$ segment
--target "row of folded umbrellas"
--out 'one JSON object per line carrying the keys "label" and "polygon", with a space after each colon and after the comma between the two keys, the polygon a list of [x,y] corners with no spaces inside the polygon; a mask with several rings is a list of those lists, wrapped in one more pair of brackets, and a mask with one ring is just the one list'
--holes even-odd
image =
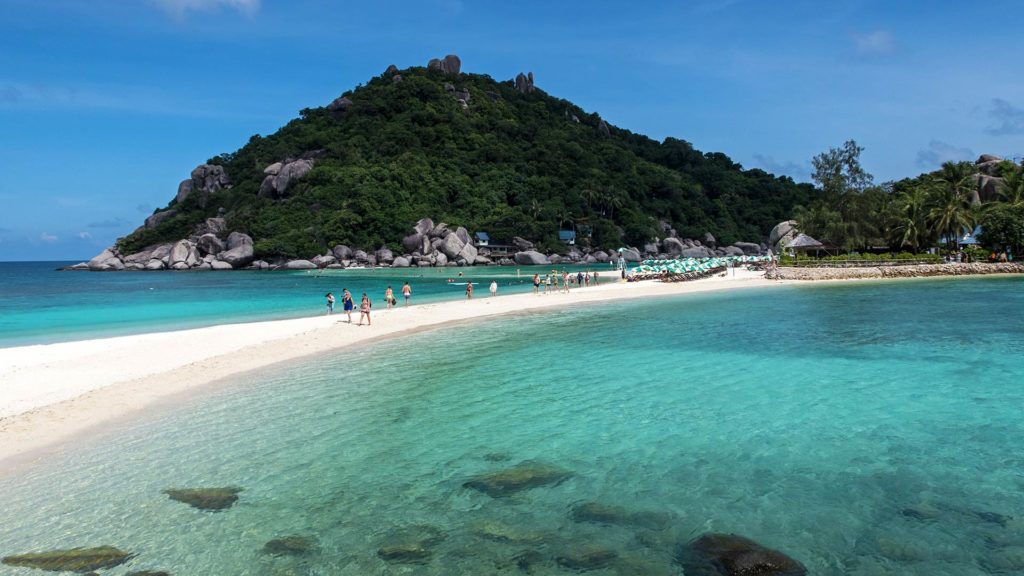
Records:
{"label": "row of folded umbrellas", "polygon": [[653,275],[666,273],[675,274],[680,274],[706,272],[725,267],[731,264],[735,265],[766,262],[770,260],[768,256],[726,256],[722,257],[670,259],[654,259],[642,261],[639,266],[630,270],[632,275]]}

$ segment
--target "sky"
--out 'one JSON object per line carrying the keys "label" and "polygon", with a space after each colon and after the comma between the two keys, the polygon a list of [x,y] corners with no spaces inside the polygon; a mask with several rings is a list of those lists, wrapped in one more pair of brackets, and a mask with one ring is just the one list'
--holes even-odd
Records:
{"label": "sky", "polygon": [[307,107],[321,106],[394,64],[400,68],[425,65],[430,58],[459,54],[465,70],[503,80],[533,70],[537,87],[600,115],[614,125],[658,139],[680,137],[704,152],[723,152],[741,164],[809,182],[811,157],[852,138],[863,147],[862,164],[880,183],[934,170],[945,160],[972,160],[984,152],[1012,158],[1024,155],[1024,75],[1019,73],[1020,0],[962,1],[697,0],[668,2],[414,0],[353,3],[299,0],[0,0],[0,260],[86,260],[141,224],[154,209],[166,206],[193,167],[220,153],[235,151],[254,134],[270,134]]}

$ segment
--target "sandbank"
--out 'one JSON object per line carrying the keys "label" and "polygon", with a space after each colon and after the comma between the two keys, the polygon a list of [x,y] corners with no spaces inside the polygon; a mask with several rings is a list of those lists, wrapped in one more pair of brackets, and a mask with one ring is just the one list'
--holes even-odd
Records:
{"label": "sandbank", "polygon": [[762,273],[736,269],[736,276],[719,276],[683,283],[640,282],[626,283],[610,278],[600,285],[545,295],[523,294],[488,296],[487,284],[479,284],[473,300],[455,300],[416,305],[397,307],[388,311],[379,301],[375,303],[372,326],[364,326],[346,323],[344,314],[213,326],[187,330],[0,349],[0,476],[65,449],[70,441],[175,396],[197,393],[200,388],[224,379],[279,363],[406,333],[439,328],[447,324],[486,317],[576,305],[605,304],[619,300],[782,285],[792,282],[765,279]]}

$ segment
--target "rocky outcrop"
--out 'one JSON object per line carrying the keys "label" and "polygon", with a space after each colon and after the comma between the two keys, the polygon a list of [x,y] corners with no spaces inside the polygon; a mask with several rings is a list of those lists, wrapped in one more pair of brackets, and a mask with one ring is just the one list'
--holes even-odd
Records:
{"label": "rocky outcrop", "polygon": [[385,76],[396,74],[398,71],[397,65],[391,64],[386,69],[384,73]]}
{"label": "rocky outcrop", "polygon": [[628,248],[622,251],[619,255],[627,262],[640,262],[642,258],[639,251],[635,248]]}
{"label": "rocky outcrop", "polygon": [[172,209],[168,209],[168,210],[157,212],[151,215],[145,219],[144,228],[149,229],[153,229],[162,222],[176,215],[178,210]]}
{"label": "rocky outcrop", "polygon": [[451,76],[457,76],[461,70],[461,59],[456,55],[450,54],[441,59],[431,59],[428,63],[427,67],[431,70],[439,70],[445,74]]}
{"label": "rocky outcrop", "polygon": [[777,254],[781,253],[783,247],[792,241],[798,233],[797,228],[797,222],[794,220],[788,220],[777,224],[771,231],[769,235],[768,244],[772,251]]}
{"label": "rocky outcrop", "polygon": [[389,249],[385,247],[380,247],[374,254],[377,263],[382,264],[390,264],[394,261],[394,256],[393,252]]}
{"label": "rocky outcrop", "polygon": [[340,96],[327,105],[329,106],[325,107],[336,116],[343,115],[354,103],[348,96]]}
{"label": "rocky outcrop", "polygon": [[243,267],[253,261],[254,257],[253,243],[252,238],[245,234],[237,232],[233,232],[228,236],[227,243],[227,250],[219,253],[217,256],[220,261],[225,262],[231,265],[235,268]]}
{"label": "rocky outcrop", "polygon": [[676,562],[681,565],[686,574],[701,574],[727,576],[806,576],[807,569],[799,562],[778,551],[767,548],[749,539],[733,534],[708,533],[701,536],[692,542],[679,546],[676,552]]}
{"label": "rocky outcrop", "polygon": [[349,260],[352,258],[353,252],[351,248],[347,246],[343,245],[337,245],[331,250],[336,259],[340,261],[343,260]]}
{"label": "rocky outcrop", "polygon": [[610,136],[610,130],[609,126],[606,121],[602,119],[598,125],[598,130],[601,135],[606,137]]}
{"label": "rocky outcrop", "polygon": [[465,228],[459,227],[455,233],[448,233],[444,238],[438,250],[447,256],[450,261],[464,260],[466,262],[473,262],[477,255],[477,249],[473,245],[468,233]]}
{"label": "rocky outcrop", "polygon": [[303,270],[316,269],[319,267],[312,262],[308,260],[291,260],[286,263],[282,268],[289,270]]}
{"label": "rocky outcrop", "polygon": [[180,203],[190,196],[196,194],[200,206],[205,207],[210,195],[223,189],[231,187],[231,181],[221,165],[201,164],[192,171],[189,179],[183,180],[179,185],[175,201]]}
{"label": "rocky outcrop", "polygon": [[512,240],[511,244],[519,251],[528,251],[533,250],[534,246],[532,242],[526,240],[520,237],[516,236]]}
{"label": "rocky outcrop", "polygon": [[539,252],[532,250],[528,250],[514,253],[514,260],[517,265],[545,265],[550,263],[547,256]]}
{"label": "rocky outcrop", "polygon": [[533,74],[531,71],[526,74],[520,73],[515,77],[515,87],[517,91],[524,94],[533,93],[535,90]]}
{"label": "rocky outcrop", "polygon": [[91,259],[87,264],[89,270],[98,271],[105,271],[120,270],[124,269],[124,265],[116,248],[112,246],[103,250],[100,254]]}
{"label": "rocky outcrop", "polygon": [[684,258],[706,258],[713,257],[713,254],[711,250],[704,246],[694,246],[686,249],[681,252],[680,256]]}
{"label": "rocky outcrop", "polygon": [[[314,167],[314,160],[310,159],[299,159],[290,162],[273,164],[267,167],[268,169],[275,168],[275,173],[268,173],[262,182],[259,193],[262,196],[274,198],[279,198],[283,196],[291,183],[295,180],[304,176]],[[276,168],[276,164],[281,164],[280,168]]]}
{"label": "rocky outcrop", "polygon": [[196,242],[196,247],[201,255],[216,255],[225,250],[225,243],[212,233],[209,233],[201,235]]}
{"label": "rocky outcrop", "polygon": [[394,259],[392,263],[392,267],[397,268],[405,268],[410,267],[411,263],[409,259],[403,256],[399,256]]}
{"label": "rocky outcrop", "polygon": [[336,263],[337,263],[337,260],[333,254],[325,254],[323,255],[319,255],[315,257],[310,260],[315,267],[320,268],[324,268]]}
{"label": "rocky outcrop", "polygon": [[738,248],[746,255],[757,255],[761,253],[761,247],[759,244],[747,242],[736,242],[732,245]]}
{"label": "rocky outcrop", "polygon": [[974,174],[974,178],[977,184],[977,189],[976,193],[972,198],[972,204],[976,206],[985,203],[998,199],[1001,190],[1005,182],[1004,178],[983,174]]}

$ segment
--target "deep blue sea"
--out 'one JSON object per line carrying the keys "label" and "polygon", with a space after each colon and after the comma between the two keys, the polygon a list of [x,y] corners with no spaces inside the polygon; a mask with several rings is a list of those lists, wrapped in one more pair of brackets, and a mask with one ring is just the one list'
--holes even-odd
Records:
{"label": "deep blue sea", "polygon": [[[230,272],[120,272],[106,273],[57,270],[73,262],[0,262],[0,347],[199,327],[225,323],[300,317],[325,313],[325,294],[333,291],[339,302],[342,289],[349,288],[357,302],[364,291],[374,300],[382,302],[385,289],[390,285],[399,298],[403,282],[409,282],[413,290],[413,304],[462,297],[468,280],[485,292],[492,279],[499,283],[499,294],[528,291],[532,274],[549,272],[551,267],[525,267],[370,269],[273,272],[238,271]],[[605,264],[591,267],[558,266],[559,270],[596,270],[610,279],[617,272]]]}
{"label": "deep blue sea", "polygon": [[[1024,573],[1024,312],[1024,278],[972,278],[803,285],[625,302],[491,319],[365,345],[251,374],[113,427],[101,436],[0,482],[0,554],[111,544],[135,555],[128,563],[102,572],[118,576],[145,569],[178,575],[571,574],[572,559],[598,559],[590,574],[683,574],[674,556],[686,543],[706,532],[738,533],[797,559],[814,575],[971,576]],[[477,477],[523,465],[558,472],[557,479],[494,495],[474,488]],[[167,498],[165,488],[239,487],[238,501],[226,511],[203,511]],[[320,279],[267,276],[267,292],[309,294],[313,314],[325,289]],[[145,295],[149,286],[166,293],[173,274],[110,277]],[[247,276],[197,276],[187,282],[239,282],[224,291],[260,298]],[[264,548],[270,540],[301,536],[305,551]],[[38,570],[0,566],[2,575],[30,576]],[[578,511],[597,508],[611,511],[595,522]],[[381,558],[396,547],[408,552],[401,560]],[[196,303],[196,297],[167,295],[163,301]],[[90,275],[75,274],[68,281],[90,281]],[[110,293],[112,311],[122,298]]]}

